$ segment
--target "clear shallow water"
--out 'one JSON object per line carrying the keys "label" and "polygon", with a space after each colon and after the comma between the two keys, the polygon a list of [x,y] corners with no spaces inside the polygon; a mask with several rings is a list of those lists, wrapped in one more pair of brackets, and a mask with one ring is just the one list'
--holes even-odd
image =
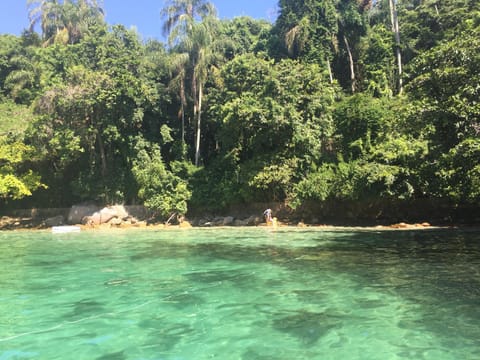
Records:
{"label": "clear shallow water", "polygon": [[0,360],[11,359],[212,359],[480,359],[480,233],[456,231],[391,232],[282,229],[274,233],[264,228],[246,229],[233,228],[205,230],[83,232],[78,234],[52,234],[48,232],[0,232]]}

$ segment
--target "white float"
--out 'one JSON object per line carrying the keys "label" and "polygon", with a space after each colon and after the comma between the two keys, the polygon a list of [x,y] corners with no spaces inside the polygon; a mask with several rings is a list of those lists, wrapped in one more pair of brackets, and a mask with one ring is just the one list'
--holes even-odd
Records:
{"label": "white float", "polygon": [[78,232],[82,229],[78,226],[70,226],[64,225],[66,226],[56,226],[52,227],[52,233],[67,233],[74,232]]}

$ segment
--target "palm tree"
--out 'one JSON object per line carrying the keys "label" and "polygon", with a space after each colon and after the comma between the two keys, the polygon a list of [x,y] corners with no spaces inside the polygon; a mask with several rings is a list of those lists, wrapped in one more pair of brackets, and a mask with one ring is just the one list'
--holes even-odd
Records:
{"label": "palm tree", "polygon": [[185,109],[187,105],[186,90],[185,92],[186,82],[187,68],[189,60],[189,54],[185,52],[171,54],[170,68],[173,76],[170,82],[169,87],[174,89],[179,92],[180,104],[179,117],[181,120],[181,128],[182,126],[181,137],[182,151],[184,151],[185,137]]}
{"label": "palm tree", "polygon": [[9,62],[14,66],[13,70],[9,72],[5,79],[4,84],[5,88],[10,90],[10,96],[18,102],[30,101],[36,92],[40,76],[40,70],[33,60],[29,50],[27,48],[27,53],[21,53],[12,57]]}
{"label": "palm tree", "polygon": [[[181,35],[180,32],[188,32],[195,21],[196,17],[202,19],[208,16],[215,15],[216,12],[214,6],[210,2],[203,0],[170,0],[168,4],[162,9],[161,14],[165,19],[163,26],[164,34],[170,34],[169,41],[173,40],[172,34],[175,37]],[[177,31],[173,31],[176,27]]]}
{"label": "palm tree", "polygon": [[40,25],[42,33],[43,39],[46,43],[52,41],[63,26],[60,23],[61,12],[60,10],[61,4],[56,0],[27,0],[27,5],[30,23],[30,31],[34,30],[35,26]]}
{"label": "palm tree", "polygon": [[215,25],[211,20],[213,18],[206,18],[200,23],[196,24],[193,31],[192,54],[193,75],[192,80],[192,90],[194,94],[194,116],[196,117],[197,123],[195,161],[195,165],[199,166],[200,154],[201,122],[202,111],[203,89],[207,79],[210,66],[214,63],[217,54],[214,50],[214,43]]}
{"label": "palm tree", "polygon": [[97,0],[77,0],[76,2],[72,1],[64,1],[64,7],[63,11],[64,17],[65,27],[68,32],[68,40],[71,44],[79,42],[82,37],[87,33],[92,25],[103,22],[104,18],[104,13],[103,9]]}
{"label": "palm tree", "polygon": [[[324,55],[325,61],[329,75],[330,83],[333,83],[333,75],[330,60],[332,50],[335,46],[336,37],[333,31],[336,31],[335,26],[337,24],[316,24],[321,31],[320,33],[312,34],[312,24],[308,15],[304,15],[298,23],[285,33],[284,41],[289,55],[295,57],[299,57],[304,50],[308,42],[311,41],[314,36],[321,39],[320,46]],[[324,19],[325,23],[328,19]]]}
{"label": "palm tree", "polygon": [[[195,165],[199,166],[200,154],[201,122],[202,110],[203,87],[207,77],[209,67],[213,58],[213,53],[211,50],[216,13],[214,6],[210,3],[204,0],[171,0],[169,5],[164,8],[161,13],[165,20],[163,27],[164,31],[169,34],[169,44],[172,49],[183,49],[188,55],[188,62],[184,62],[184,69],[190,71],[191,85],[191,89],[194,101],[193,111],[196,122],[195,161]],[[198,23],[196,19],[202,20]],[[186,99],[180,94],[181,98]],[[186,73],[182,75],[185,78]]]}
{"label": "palm tree", "polygon": [[40,25],[45,46],[54,42],[73,43],[78,42],[87,31],[90,25],[95,22],[103,21],[103,10],[97,0],[64,0],[63,2],[58,0],[27,0],[27,5],[29,13],[30,27],[31,32],[38,25]]}
{"label": "palm tree", "polygon": [[394,0],[389,0],[389,5],[391,20],[392,30],[394,34],[395,38],[396,47],[395,48],[399,79],[398,86],[398,91],[401,95],[402,91],[403,93],[402,64],[401,48],[400,35],[398,17],[397,12],[396,5]]}
{"label": "palm tree", "polygon": [[359,2],[351,0],[341,0],[337,3],[338,19],[338,37],[343,40],[348,57],[349,68],[350,72],[350,84],[352,93],[355,93],[356,87],[355,63],[354,61],[353,50],[357,47],[361,37],[366,34],[366,20],[364,16],[365,10],[367,10],[370,5],[369,1],[363,2]]}

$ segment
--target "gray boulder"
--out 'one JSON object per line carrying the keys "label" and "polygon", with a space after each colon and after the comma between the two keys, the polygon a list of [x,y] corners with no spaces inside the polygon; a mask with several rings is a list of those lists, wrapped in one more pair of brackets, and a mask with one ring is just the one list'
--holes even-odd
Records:
{"label": "gray boulder", "polygon": [[246,221],[249,226],[256,226],[263,222],[263,219],[257,216],[251,215]]}
{"label": "gray boulder", "polygon": [[57,216],[48,218],[44,221],[44,225],[47,227],[51,227],[64,225],[65,223],[65,218],[63,215],[59,215]]}
{"label": "gray boulder", "polygon": [[83,219],[86,217],[91,216],[97,211],[98,211],[98,207],[96,205],[90,204],[86,204],[84,205],[73,205],[70,210],[68,216],[67,221],[68,223],[73,225],[77,224],[81,224]]}
{"label": "gray boulder", "polygon": [[129,215],[123,206],[119,205],[107,207],[95,212],[90,216],[87,216],[82,219],[82,222],[91,225],[97,225],[104,224],[109,222],[113,219],[118,219],[123,220],[128,219]]}
{"label": "gray boulder", "polygon": [[244,220],[236,219],[233,224],[235,226],[247,226],[248,224],[247,220]]}
{"label": "gray boulder", "polygon": [[232,226],[234,222],[234,218],[232,216],[228,216],[224,218],[223,219],[222,225],[225,226]]}

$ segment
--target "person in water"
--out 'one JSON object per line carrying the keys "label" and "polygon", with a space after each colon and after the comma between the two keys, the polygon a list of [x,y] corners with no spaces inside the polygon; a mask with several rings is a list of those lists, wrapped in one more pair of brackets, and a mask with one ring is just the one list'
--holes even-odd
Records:
{"label": "person in water", "polygon": [[266,209],[263,214],[265,218],[265,220],[267,224],[272,223],[273,220],[272,215],[272,210],[270,209]]}

